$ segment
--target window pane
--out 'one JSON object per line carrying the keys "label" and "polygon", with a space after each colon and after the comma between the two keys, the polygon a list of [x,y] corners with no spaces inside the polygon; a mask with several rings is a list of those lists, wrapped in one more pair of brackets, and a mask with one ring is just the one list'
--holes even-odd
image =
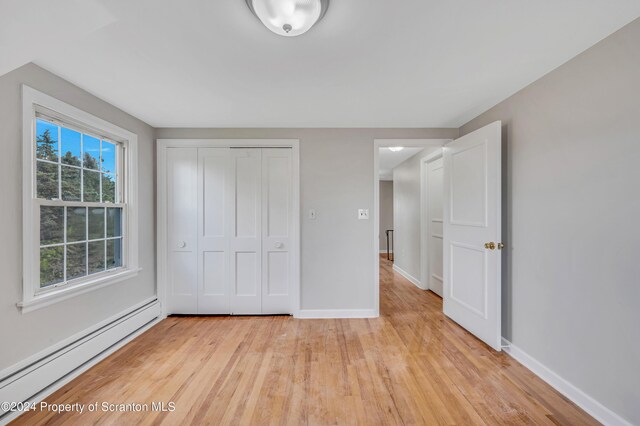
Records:
{"label": "window pane", "polygon": [[71,242],[80,241],[86,240],[86,208],[82,207],[67,207],[67,242]]}
{"label": "window pane", "polygon": [[121,222],[122,218],[122,208],[107,208],[107,237],[118,237],[122,236]]}
{"label": "window pane", "polygon": [[61,166],[61,173],[62,183],[61,187],[62,193],[62,199],[66,201],[81,201],[81,169],[65,166]]}
{"label": "window pane", "polygon": [[115,176],[111,174],[102,174],[102,201],[107,202],[116,203],[116,185]]}
{"label": "window pane", "polygon": [[76,166],[81,166],[82,161],[81,144],[81,134],[76,131],[62,127],[61,130],[61,152],[62,156],[61,161],[62,163]]}
{"label": "window pane", "polygon": [[88,250],[89,274],[105,271],[105,240],[100,241],[92,242],[88,243]]}
{"label": "window pane", "polygon": [[89,221],[88,225],[89,231],[89,235],[88,239],[93,240],[103,238],[105,238],[105,208],[89,208]]}
{"label": "window pane", "polygon": [[59,199],[58,188],[58,165],[56,164],[47,163],[38,161],[37,164],[37,197],[43,199]]}
{"label": "window pane", "polygon": [[116,173],[116,168],[115,164],[116,162],[116,145],[112,143],[102,140],[102,171],[106,173]]}
{"label": "window pane", "polygon": [[83,157],[84,163],[83,167],[88,169],[99,170],[100,162],[100,139],[95,138],[84,134],[83,139],[83,145],[84,155]]}
{"label": "window pane", "polygon": [[46,287],[63,281],[64,277],[63,271],[64,255],[64,246],[57,246],[59,247],[43,248],[40,251],[40,283],[41,287]]}
{"label": "window pane", "polygon": [[84,177],[84,202],[100,202],[100,173],[86,170],[83,171]]}
{"label": "window pane", "polygon": [[40,245],[60,244],[64,242],[64,207],[56,207],[42,206],[40,209]]}
{"label": "window pane", "polygon": [[66,260],[67,268],[67,281],[76,278],[81,277],[86,275],[86,250],[87,248],[86,243],[80,243],[78,244],[71,244],[66,246],[67,250],[67,256]]}
{"label": "window pane", "polygon": [[58,161],[58,153],[59,149],[58,144],[58,126],[48,122],[38,119],[36,123],[36,156],[40,159],[44,159],[56,162]]}
{"label": "window pane", "polygon": [[119,239],[107,240],[107,269],[111,269],[123,266],[122,265],[122,240],[120,237]]}

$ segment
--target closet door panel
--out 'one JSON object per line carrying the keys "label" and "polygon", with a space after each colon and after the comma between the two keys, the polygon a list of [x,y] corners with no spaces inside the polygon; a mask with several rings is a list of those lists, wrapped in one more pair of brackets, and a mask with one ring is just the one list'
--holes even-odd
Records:
{"label": "closet door panel", "polygon": [[262,272],[263,281],[262,294],[262,313],[267,314],[274,314],[291,313],[291,291],[292,265],[291,255],[292,207],[292,178],[291,149],[285,148],[267,148],[262,150],[263,230],[262,258],[264,266]]}
{"label": "closet door panel", "polygon": [[255,239],[259,237],[260,221],[260,177],[259,150],[234,150],[236,171],[236,186],[235,190],[236,196],[235,202],[236,206],[235,218],[236,220],[235,233],[235,237],[240,240],[246,240],[249,244],[253,244]]}
{"label": "closet door panel", "polygon": [[[235,293],[236,297],[256,299],[259,295],[258,287],[259,281],[257,273],[259,262],[258,255],[254,252],[242,252],[236,252],[235,265],[236,274],[235,287]],[[246,303],[244,299],[239,302]],[[252,312],[256,314],[260,312]]]}
{"label": "closet door panel", "polygon": [[265,204],[266,222],[266,237],[289,237],[290,206],[291,202],[290,195],[290,175],[291,171],[290,162],[290,149],[267,149],[263,154],[264,170]]}
{"label": "closet door panel", "polygon": [[196,148],[169,148],[167,152],[167,192],[168,260],[167,307],[169,313],[190,314],[197,313],[198,300],[197,287],[198,254],[197,249],[197,224],[196,220],[198,207],[197,186],[198,153]]}
{"label": "closet door panel", "polygon": [[229,276],[228,245],[228,206],[230,199],[229,189],[230,171],[229,163],[230,153],[230,148],[200,148],[198,153],[199,161],[198,171],[199,175],[198,184],[199,202],[198,217],[199,251],[199,259],[198,314],[230,314],[230,305],[228,285]]}
{"label": "closet door panel", "polygon": [[225,204],[228,156],[228,149],[220,148],[210,148],[208,149],[200,149],[199,155],[202,173],[202,193],[203,197],[202,204],[203,209],[202,228],[202,234],[205,239],[218,238],[223,238],[226,236],[225,225]]}
{"label": "closet door panel", "polygon": [[[266,274],[267,288],[264,294],[266,298],[277,296],[289,296],[290,281],[289,276],[289,253],[285,251],[271,251],[266,254],[267,260],[266,262],[267,268]],[[275,310],[275,307],[269,306],[269,300],[265,304],[267,309],[271,308]],[[273,312],[276,313],[290,313],[288,312]],[[281,308],[285,309],[286,305]]]}
{"label": "closet door panel", "polygon": [[236,314],[261,314],[262,263],[261,252],[262,218],[261,149],[256,148],[238,149],[230,149],[231,155],[231,163],[234,170],[232,186],[233,196],[228,210],[231,216],[231,235],[229,240],[231,261],[231,313]]}
{"label": "closet door panel", "polygon": [[223,251],[206,251],[202,253],[203,264],[203,279],[200,297],[203,299],[220,299],[218,305],[200,303],[199,310],[200,314],[230,314],[228,299],[227,282],[227,270],[226,253]]}

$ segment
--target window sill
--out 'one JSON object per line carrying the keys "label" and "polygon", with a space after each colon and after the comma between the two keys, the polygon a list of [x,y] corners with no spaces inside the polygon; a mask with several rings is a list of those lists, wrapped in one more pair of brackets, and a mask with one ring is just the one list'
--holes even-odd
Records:
{"label": "window sill", "polygon": [[80,284],[69,287],[56,289],[39,294],[30,299],[17,303],[17,306],[23,314],[60,302],[64,300],[102,288],[137,276],[141,268],[136,269],[131,269],[122,271],[118,271],[112,274],[104,275],[93,280],[87,281]]}

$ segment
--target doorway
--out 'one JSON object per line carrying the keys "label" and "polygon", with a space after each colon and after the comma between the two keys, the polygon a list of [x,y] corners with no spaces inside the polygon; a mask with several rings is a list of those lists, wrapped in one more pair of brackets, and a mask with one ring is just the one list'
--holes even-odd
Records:
{"label": "doorway", "polygon": [[[396,174],[394,169],[394,222],[396,251],[393,270],[421,289],[430,290],[442,296],[444,314],[496,350],[501,351],[501,251],[504,247],[501,241],[501,148],[501,122],[497,121],[455,140],[432,142],[433,151],[417,161],[410,159],[410,181],[416,182],[410,190],[415,196],[405,197],[399,209]],[[416,143],[409,140],[376,140],[374,144],[374,162],[376,181],[374,192],[374,204],[379,209],[378,175],[379,171],[379,150],[383,147],[400,147]],[[379,237],[378,210],[376,210],[374,230],[376,279],[374,292],[376,307],[379,307]],[[398,265],[403,248],[398,246],[407,245],[411,248],[404,264]],[[401,234],[398,227],[407,226],[408,231]],[[398,218],[403,209],[408,210],[403,219]],[[420,141],[419,145],[428,146],[430,141]],[[418,207],[414,204],[416,198],[420,200]],[[419,241],[416,249],[416,234]]]}
{"label": "doorway", "polygon": [[295,314],[299,308],[299,160],[298,141],[250,140],[204,140],[200,141],[160,140],[158,145],[158,290],[165,314],[234,315]]}
{"label": "doorway", "polygon": [[[406,256],[416,255],[419,250],[417,232],[415,236],[415,248],[410,244],[406,244],[407,227],[401,225],[410,220],[404,215],[411,214],[412,206],[406,204],[415,202],[415,207],[419,207],[419,198],[412,194],[411,187],[415,185],[411,180],[410,171],[405,170],[408,162],[429,148],[424,146],[392,146],[379,148],[379,201],[378,205],[379,241],[381,252],[388,260],[393,261],[396,250],[400,252],[400,264],[404,263]],[[395,235],[397,231],[401,236],[399,245],[395,244]],[[398,203],[399,198],[409,203]],[[415,169],[419,167],[416,162]],[[419,261],[416,257],[415,262]]]}
{"label": "doorway", "polygon": [[[441,149],[444,144],[450,141],[449,139],[375,139],[374,144],[374,249],[375,285],[374,292],[376,312],[379,316],[379,273],[381,248],[385,248],[386,230],[393,230],[394,249],[393,258],[396,262],[393,266],[394,271],[399,272],[418,287],[423,288],[420,279],[421,269],[420,206],[421,202],[420,189],[420,153],[429,153]],[[388,213],[384,218],[381,209],[381,192],[390,182],[392,186],[392,220],[389,226]],[[410,166],[413,171],[405,172],[398,167],[405,165],[409,161],[415,163]],[[408,204],[396,201],[402,197]],[[380,227],[383,223],[388,223],[384,230]],[[406,174],[416,174],[414,178]],[[411,220],[411,226],[405,225]]]}

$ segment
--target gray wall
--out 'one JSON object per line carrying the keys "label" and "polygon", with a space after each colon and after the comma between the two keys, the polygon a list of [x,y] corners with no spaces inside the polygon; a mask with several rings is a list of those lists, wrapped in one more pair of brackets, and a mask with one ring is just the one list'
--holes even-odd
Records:
{"label": "gray wall", "polygon": [[[2,204],[0,208],[0,233],[2,240],[0,247],[0,269],[2,277],[0,281],[0,343],[0,371],[42,350],[126,309],[131,306],[155,294],[155,244],[154,155],[153,128],[33,64],[29,64],[0,77],[0,143],[2,147],[0,158],[0,181],[2,185]],[[139,138],[139,162],[138,167],[140,191],[139,231],[141,273],[133,279],[87,293],[23,315],[16,305],[22,298],[22,126],[21,87],[23,83],[137,134]]]}
{"label": "gray wall", "polygon": [[434,147],[428,147],[408,159],[393,169],[394,199],[394,211],[395,249],[394,264],[417,280],[421,281],[421,176],[420,163],[422,158],[440,148]]}
{"label": "gray wall", "polygon": [[380,181],[379,184],[379,246],[381,251],[387,249],[387,240],[385,232],[386,230],[393,229],[394,224],[393,221],[394,214],[393,207],[393,181]]}
{"label": "gray wall", "polygon": [[421,206],[420,197],[420,159],[427,153],[424,149],[393,169],[394,203],[394,218],[395,248],[394,265],[401,269],[419,281],[421,279],[420,252],[420,210]]}
{"label": "gray wall", "polygon": [[[303,309],[373,309],[374,258],[373,201],[374,184],[373,141],[377,138],[457,138],[458,129],[190,129],[177,129],[165,128],[156,130],[157,138],[285,138],[300,139],[301,203],[301,270],[302,288],[301,305]],[[370,209],[370,220],[357,220],[358,208]],[[307,220],[307,213],[310,208],[316,209],[317,220]]]}
{"label": "gray wall", "polygon": [[503,287],[504,335],[516,345],[573,384],[634,424],[640,423],[640,254],[640,39],[639,19],[462,127],[461,135],[496,120],[502,120],[507,149],[507,240],[506,275]]}

